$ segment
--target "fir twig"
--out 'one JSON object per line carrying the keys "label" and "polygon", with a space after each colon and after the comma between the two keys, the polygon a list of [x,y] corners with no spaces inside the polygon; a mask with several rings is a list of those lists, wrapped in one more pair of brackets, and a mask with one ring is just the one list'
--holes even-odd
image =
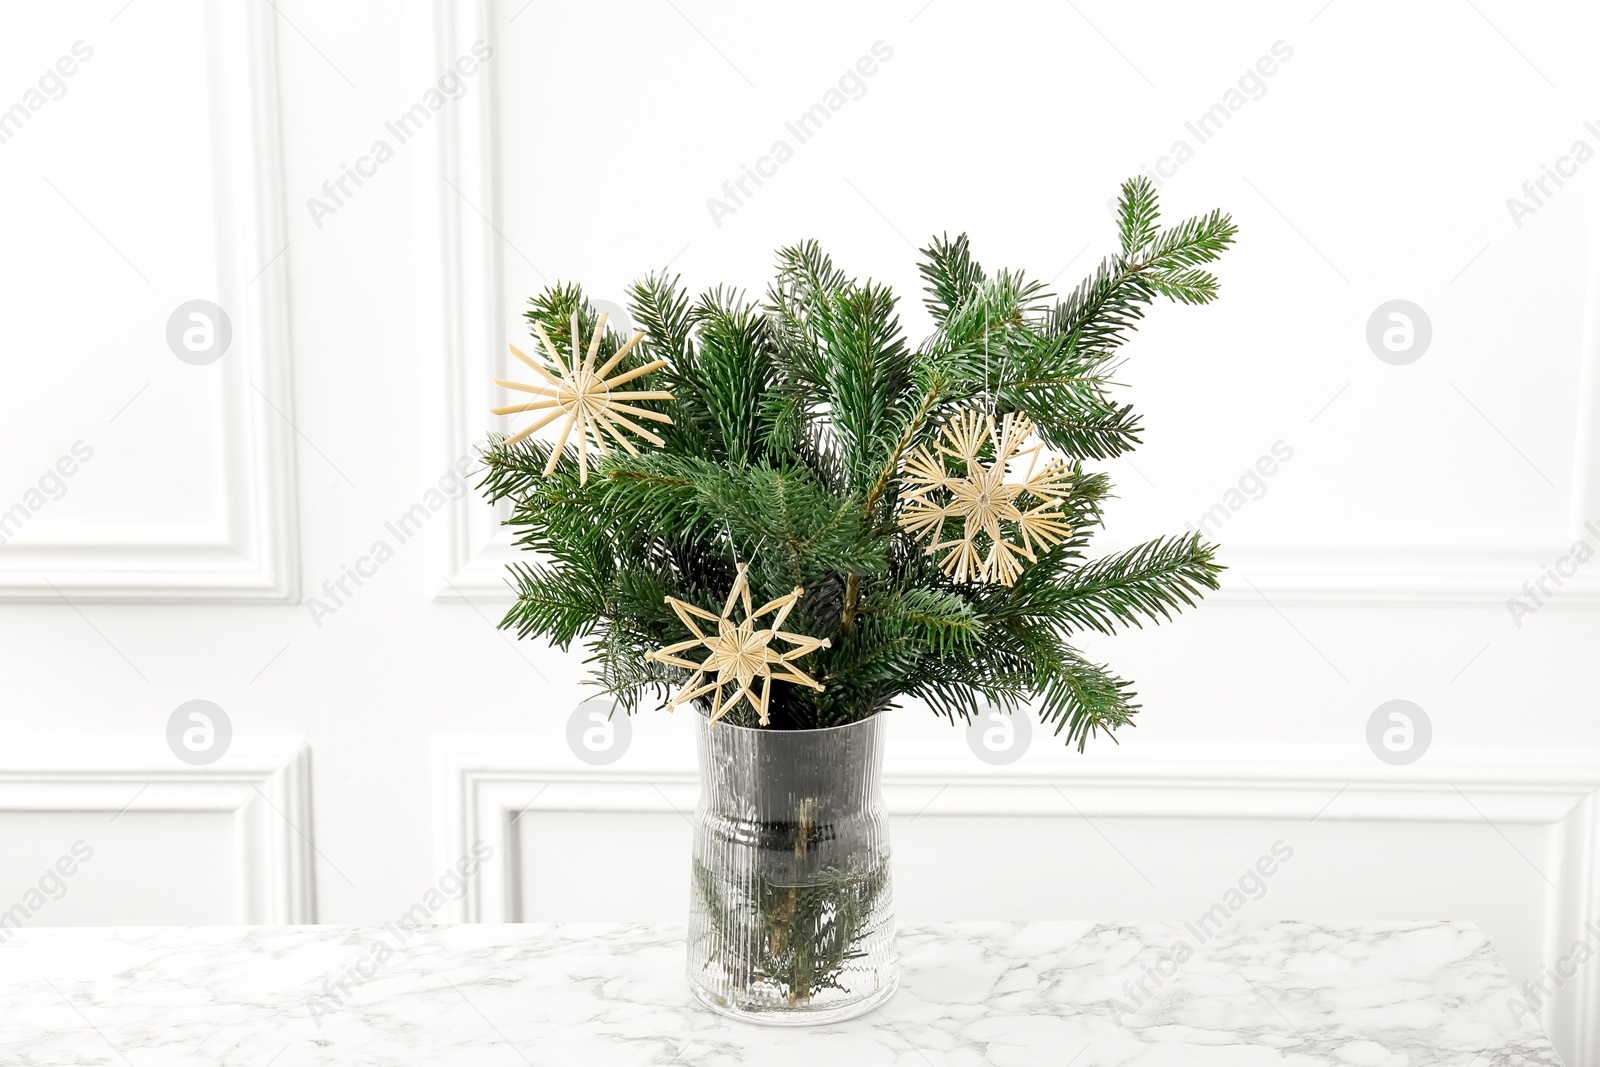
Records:
{"label": "fir twig", "polygon": [[[1071,643],[1075,634],[1166,620],[1217,586],[1215,549],[1195,536],[1164,537],[1100,559],[1087,556],[1111,482],[1083,464],[1119,455],[1138,445],[1142,427],[1129,399],[1115,392],[1124,346],[1155,300],[1207,304],[1219,293],[1209,266],[1233,243],[1236,228],[1216,211],[1162,229],[1155,190],[1139,177],[1121,187],[1115,252],[1059,301],[1021,272],[983,269],[964,234],[929,241],[919,266],[935,330],[914,347],[903,338],[894,295],[883,284],[851,278],[812,241],[779,251],[775,278],[759,304],[722,287],[693,298],[674,276],[651,274],[628,289],[631,312],[648,337],[626,356],[625,370],[663,359],[668,365],[635,379],[639,390],[671,391],[670,423],[651,423],[664,443],[634,456],[612,448],[579,483],[573,443],[546,478],[550,446],[529,438],[509,447],[495,437],[484,454],[483,493],[508,505],[516,543],[532,554],[511,568],[514,602],[501,624],[523,637],[586,645],[596,684],[630,709],[671,694],[685,672],[644,658],[644,653],[682,639],[684,631],[665,598],[719,609],[740,563],[747,565],[752,596],[763,603],[804,587],[786,627],[830,642],[806,661],[825,689],[774,684],[769,709],[774,729],[851,722],[911,699],[952,720],[971,718],[988,702],[1035,701],[1041,720],[1078,747],[1131,723],[1138,709],[1129,683],[1084,657]],[[906,462],[917,449],[936,447],[944,420],[968,405],[1029,415],[1045,443],[1066,457],[1071,478],[1056,506],[1070,533],[1025,566],[1012,587],[950,580],[899,527]],[[578,285],[552,286],[531,299],[527,317],[568,348],[574,312],[583,338],[592,337],[598,317]],[[607,329],[598,351],[615,354],[624,338]]]}

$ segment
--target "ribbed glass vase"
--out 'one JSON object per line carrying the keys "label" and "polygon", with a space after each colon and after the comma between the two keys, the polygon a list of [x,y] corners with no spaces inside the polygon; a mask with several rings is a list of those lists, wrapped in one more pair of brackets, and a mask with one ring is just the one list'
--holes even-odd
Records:
{"label": "ribbed glass vase", "polygon": [[701,794],[696,816],[688,944],[688,980],[694,995],[716,1011],[750,1021],[781,1025],[806,1025],[854,1017],[882,1003],[894,992],[898,977],[887,837],[880,782],[885,717],[880,714],[846,726],[815,730],[745,728],[697,716]]}

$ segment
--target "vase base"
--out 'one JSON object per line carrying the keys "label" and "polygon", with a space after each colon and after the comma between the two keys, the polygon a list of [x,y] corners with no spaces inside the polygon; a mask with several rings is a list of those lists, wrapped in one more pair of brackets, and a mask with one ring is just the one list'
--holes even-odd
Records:
{"label": "vase base", "polygon": [[699,1002],[719,1015],[757,1025],[794,1027],[822,1025],[856,1018],[881,1006],[893,996],[898,986],[898,975],[894,975],[882,988],[865,998],[836,1006],[813,1009],[782,1009],[752,1010],[738,1007],[690,982],[690,990]]}

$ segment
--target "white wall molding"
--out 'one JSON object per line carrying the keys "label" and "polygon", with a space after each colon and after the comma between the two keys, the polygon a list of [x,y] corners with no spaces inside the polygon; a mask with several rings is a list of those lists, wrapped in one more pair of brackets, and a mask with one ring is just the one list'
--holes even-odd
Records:
{"label": "white wall molding", "polygon": [[216,241],[212,291],[190,295],[214,300],[230,314],[234,339],[222,362],[216,421],[221,438],[222,513],[199,529],[119,535],[114,526],[104,544],[11,542],[0,555],[0,600],[59,600],[58,590],[73,600],[282,601],[298,597],[296,503],[293,472],[292,409],[286,293],[287,228],[281,187],[275,13],[265,0],[208,8],[209,65],[197,71],[210,98]]}
{"label": "white wall molding", "polygon": [[[498,51],[468,92],[439,114],[430,137],[418,139],[413,183],[419,387],[423,422],[421,484],[431,484],[483,441],[493,403],[492,382],[506,339],[500,326],[504,300],[496,234],[489,221],[499,216],[493,137],[495,72],[504,60]],[[436,598],[507,596],[505,565],[516,556],[508,533],[498,524],[505,511],[489,507],[475,491],[450,502],[426,530],[424,579],[427,595]],[[485,0],[413,0],[410,9],[408,76],[414,84],[429,84],[479,40],[497,46]]]}
{"label": "white wall molding", "polygon": [[[988,767],[948,745],[927,742],[893,745],[885,766],[885,802],[890,815],[1070,816],[1061,799],[1089,818],[1272,819],[1517,824],[1547,827],[1553,836],[1542,949],[1548,962],[1564,956],[1585,923],[1600,920],[1600,752],[1561,750],[1436,750],[1409,768],[1384,765],[1364,751],[1220,745],[1143,746],[1135,751],[1100,754],[1035,753],[1012,767]],[[502,922],[512,918],[515,852],[512,817],[524,811],[692,812],[699,791],[694,756],[685,744],[641,739],[617,765],[593,768],[575,759],[559,736],[438,736],[434,742],[435,841],[438,866],[450,865],[481,839],[495,848],[466,895],[452,905],[452,921]],[[1595,1048],[1600,1032],[1600,970],[1581,968],[1564,997],[1545,1012],[1545,1027],[1567,1048]]]}
{"label": "white wall molding", "polygon": [[178,761],[158,738],[106,736],[8,735],[0,749],[0,812],[102,812],[110,816],[129,811],[227,814],[234,822],[235,922],[250,924],[310,923],[315,921],[314,852],[310,837],[312,827],[310,751],[299,738],[235,738],[226,756],[207,767],[190,767]]}

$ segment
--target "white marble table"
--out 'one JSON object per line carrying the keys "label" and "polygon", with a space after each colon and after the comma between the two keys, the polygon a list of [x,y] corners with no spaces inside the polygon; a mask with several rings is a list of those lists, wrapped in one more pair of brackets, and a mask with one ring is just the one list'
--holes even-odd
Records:
{"label": "white marble table", "polygon": [[0,946],[0,1064],[142,1067],[448,1064],[452,1067],[515,1067],[519,1064],[864,1067],[953,1067],[957,1065],[1116,1067],[1326,1065],[1503,1067],[1560,1064],[1537,1024],[1511,1022],[1511,982],[1480,928],[1468,923],[1286,924],[1200,939],[1184,923],[942,923],[901,929],[901,989],[884,1008],[858,1020],[820,1028],[774,1029],[733,1022],[696,1007],[683,984],[683,928],[669,925],[445,926],[406,932],[395,927],[101,928],[27,930]]}

